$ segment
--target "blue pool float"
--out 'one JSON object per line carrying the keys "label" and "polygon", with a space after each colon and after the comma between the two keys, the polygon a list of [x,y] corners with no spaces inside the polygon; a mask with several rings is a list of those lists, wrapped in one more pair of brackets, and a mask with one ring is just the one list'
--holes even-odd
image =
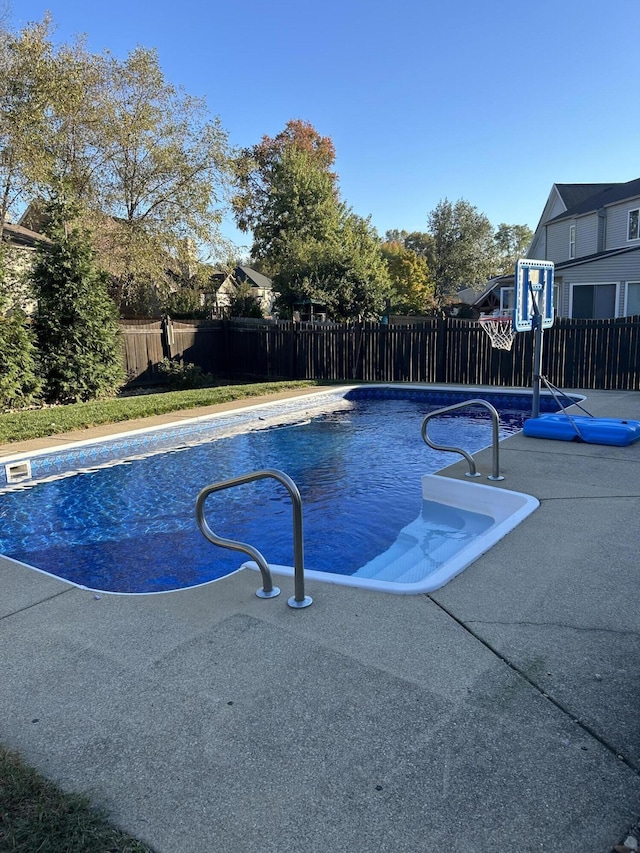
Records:
{"label": "blue pool float", "polygon": [[622,446],[628,445],[640,439],[640,421],[609,418],[601,418],[582,416],[577,416],[561,414],[543,414],[535,418],[530,418],[525,421],[523,428],[524,435],[531,437],[544,438],[565,441],[579,441],[598,444]]}

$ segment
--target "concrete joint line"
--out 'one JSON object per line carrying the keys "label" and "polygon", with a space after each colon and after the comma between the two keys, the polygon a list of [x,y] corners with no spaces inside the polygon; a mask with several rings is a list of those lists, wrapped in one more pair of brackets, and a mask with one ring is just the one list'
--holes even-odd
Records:
{"label": "concrete joint line", "polygon": [[52,600],[75,590],[71,587],[70,589],[61,591],[61,592],[54,594],[38,601],[6,614],[0,617],[0,621],[5,620]]}
{"label": "concrete joint line", "polygon": [[529,676],[516,665],[475,632],[469,625],[457,617],[446,607],[433,598],[431,594],[425,594],[432,602],[469,634],[537,691],[543,698],[547,700],[587,734],[599,743],[637,775],[640,776],[640,766],[634,761],[621,753],[611,744],[588,724],[574,715],[567,707],[546,692]]}

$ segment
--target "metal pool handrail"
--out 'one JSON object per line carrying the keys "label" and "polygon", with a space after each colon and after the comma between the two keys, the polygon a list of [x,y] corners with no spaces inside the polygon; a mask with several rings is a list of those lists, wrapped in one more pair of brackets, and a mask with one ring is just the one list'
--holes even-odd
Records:
{"label": "metal pool handrail", "polygon": [[470,469],[464,476],[477,477],[481,476],[476,470],[475,462],[471,455],[461,448],[439,445],[429,438],[427,431],[428,422],[433,418],[448,412],[472,405],[481,405],[489,410],[492,418],[493,434],[492,444],[493,454],[493,473],[488,476],[488,480],[497,481],[505,480],[499,472],[499,416],[497,411],[488,401],[481,399],[472,399],[474,400],[463,401],[444,408],[433,411],[424,418],[421,428],[421,435],[426,444],[432,448],[437,450],[460,453],[467,461]]}
{"label": "metal pool handrail", "polygon": [[263,587],[255,594],[266,599],[279,595],[280,589],[273,586],[269,565],[261,553],[251,546],[234,540],[222,538],[213,532],[206,521],[204,513],[204,504],[208,496],[212,493],[260,479],[271,478],[277,480],[286,487],[292,500],[293,518],[294,568],[294,596],[288,599],[289,606],[297,609],[309,606],[312,602],[312,598],[304,593],[304,559],[303,536],[302,503],[299,491],[293,480],[284,472],[273,469],[268,469],[245,474],[203,488],[196,499],[196,517],[199,528],[207,540],[218,546],[245,553],[256,562],[262,575]]}

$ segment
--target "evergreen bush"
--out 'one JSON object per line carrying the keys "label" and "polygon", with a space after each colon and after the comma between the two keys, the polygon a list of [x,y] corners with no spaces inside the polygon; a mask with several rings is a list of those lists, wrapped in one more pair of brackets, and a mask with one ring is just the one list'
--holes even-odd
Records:
{"label": "evergreen bush", "polygon": [[17,304],[11,283],[13,276],[9,274],[11,265],[11,254],[8,246],[0,243],[0,409],[4,410],[24,408],[34,403],[41,386],[36,374],[36,355],[33,334],[27,324],[27,318],[21,307]]}
{"label": "evergreen bush", "polygon": [[32,275],[33,290],[37,303],[35,325],[45,397],[48,402],[67,403],[85,401],[114,393],[125,380],[116,306],[108,294],[108,276],[96,267],[88,235],[68,223],[73,221],[73,210],[59,198],[46,205],[47,233],[52,242],[40,247]]}

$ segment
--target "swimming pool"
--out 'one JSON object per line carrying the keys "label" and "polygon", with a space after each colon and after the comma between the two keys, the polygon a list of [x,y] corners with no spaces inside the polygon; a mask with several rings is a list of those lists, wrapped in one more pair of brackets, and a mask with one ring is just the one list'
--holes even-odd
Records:
{"label": "swimming pool", "polygon": [[[161,592],[205,583],[238,570],[239,556],[212,547],[200,534],[193,515],[196,495],[207,484],[258,469],[280,468],[297,483],[303,499],[306,568],[350,577],[393,547],[400,532],[414,521],[423,503],[421,476],[451,464],[455,457],[426,447],[420,436],[420,423],[428,411],[478,395],[478,391],[427,390],[408,386],[341,388],[307,398],[245,409],[237,413],[198,419],[167,429],[132,432],[110,442],[90,442],[29,457],[31,478],[0,488],[0,554],[90,589],[132,593]],[[215,519],[216,532],[256,545],[271,564],[292,565],[290,503],[287,495],[275,484],[262,482],[234,489],[208,499],[207,516]],[[472,453],[491,444],[491,424],[484,411],[469,409],[436,419],[430,432],[436,441],[458,444]],[[518,431],[528,413],[529,397],[515,393],[481,395],[500,409],[502,437]]]}

